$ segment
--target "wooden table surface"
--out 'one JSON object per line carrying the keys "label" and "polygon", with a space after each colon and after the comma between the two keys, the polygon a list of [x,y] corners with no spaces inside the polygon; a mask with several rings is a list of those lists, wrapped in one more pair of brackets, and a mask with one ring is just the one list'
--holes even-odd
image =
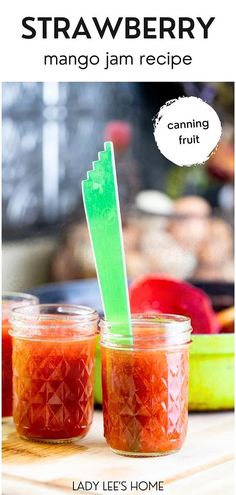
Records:
{"label": "wooden table surface", "polygon": [[[126,491],[116,491],[124,494],[162,493],[166,495],[233,495],[233,412],[199,413],[190,413],[189,418],[189,426],[187,438],[183,448],[178,454],[156,458],[129,458],[116,455],[108,448],[102,435],[102,413],[96,410],[93,425],[87,437],[79,443],[60,445],[50,445],[22,440],[16,434],[11,419],[3,420],[3,467],[3,495],[67,495],[72,493],[97,495],[115,493],[115,491],[104,491],[104,482],[111,481],[125,481]],[[79,480],[99,482],[97,490],[85,491],[73,491],[73,480],[77,488]],[[156,481],[164,481],[164,491],[158,492],[154,487],[147,491],[142,490],[151,482],[154,486]],[[131,483],[142,482],[137,490],[131,487]]]}

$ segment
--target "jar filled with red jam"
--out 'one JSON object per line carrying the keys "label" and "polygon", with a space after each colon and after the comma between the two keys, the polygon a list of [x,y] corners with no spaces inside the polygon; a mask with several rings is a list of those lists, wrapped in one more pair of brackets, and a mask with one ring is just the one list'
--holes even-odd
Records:
{"label": "jar filled with red jam", "polygon": [[50,304],[18,308],[13,311],[11,320],[12,328],[11,334],[13,338],[13,415],[16,428],[20,436],[27,439],[49,442],[66,442],[84,437],[87,433],[92,422],[94,397],[94,367],[97,336],[97,322],[98,316],[95,310],[81,306],[63,304],[59,305]]}
{"label": "jar filled with red jam", "polygon": [[102,371],[103,409],[104,421],[104,434],[108,444],[115,453],[131,456],[158,456],[177,452],[182,446],[187,432],[188,410],[188,383],[189,349],[191,330],[190,318],[174,315],[163,315],[134,315],[132,319],[133,337],[123,332],[120,324],[101,321]]}
{"label": "jar filled with red jam", "polygon": [[38,303],[38,299],[32,295],[23,293],[11,292],[3,292],[2,297],[2,416],[4,417],[8,416],[12,416],[12,339],[9,334],[10,326],[9,320],[12,309],[19,306],[36,304]]}

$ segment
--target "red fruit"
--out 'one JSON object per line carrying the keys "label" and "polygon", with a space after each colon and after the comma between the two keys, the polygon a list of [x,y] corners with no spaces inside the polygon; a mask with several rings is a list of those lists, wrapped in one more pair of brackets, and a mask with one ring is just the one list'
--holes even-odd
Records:
{"label": "red fruit", "polygon": [[213,310],[210,298],[201,290],[188,283],[169,277],[159,276],[151,273],[150,275],[142,277],[133,282],[130,287],[130,301],[132,313],[143,313],[152,311],[162,313],[178,314],[190,317],[194,334],[205,334],[218,333],[220,329],[216,316]]}
{"label": "red fruit", "polygon": [[222,140],[219,144],[217,151],[211,155],[207,164],[207,168],[209,173],[218,179],[224,181],[233,181],[234,173],[234,149],[233,145],[225,140]]}
{"label": "red fruit", "polygon": [[119,151],[117,152],[123,151],[129,147],[132,137],[132,127],[128,122],[122,121],[117,121],[119,120],[115,121],[112,121],[108,122],[105,128],[104,134],[105,138],[105,140],[110,141],[112,141],[114,146],[115,151]]}

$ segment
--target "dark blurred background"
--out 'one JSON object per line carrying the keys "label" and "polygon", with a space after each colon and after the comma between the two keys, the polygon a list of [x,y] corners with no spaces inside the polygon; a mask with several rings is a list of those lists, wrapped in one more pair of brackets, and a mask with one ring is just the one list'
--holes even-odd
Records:
{"label": "dark blurred background", "polygon": [[[129,274],[133,276],[152,270],[166,272],[165,262],[160,262],[167,251],[173,253],[173,273],[182,278],[193,276],[200,278],[231,280],[232,275],[233,162],[233,84],[228,83],[31,83],[3,83],[2,99],[3,105],[3,283],[4,289],[21,290],[45,282],[89,277],[95,275],[90,251],[86,256],[89,246],[81,197],[81,181],[102,148],[104,139],[113,139],[115,149]],[[183,168],[173,165],[159,153],[153,137],[152,118],[166,101],[183,95],[200,97],[216,109],[223,125],[223,136],[217,151],[204,166]],[[195,238],[186,241],[185,234],[188,226],[181,217],[189,212],[189,202],[185,208],[177,201],[185,196],[202,198],[204,222],[196,226],[205,234],[201,236],[201,242]],[[136,196],[142,191],[152,190],[160,195]],[[228,264],[223,274],[220,252],[224,252],[224,259]],[[217,239],[225,238],[225,247],[217,246]],[[215,246],[209,246],[209,235],[212,239],[215,234]],[[179,269],[184,258],[187,270]],[[199,206],[194,207],[193,199],[192,217]],[[219,251],[218,258],[213,260],[215,251]]]}

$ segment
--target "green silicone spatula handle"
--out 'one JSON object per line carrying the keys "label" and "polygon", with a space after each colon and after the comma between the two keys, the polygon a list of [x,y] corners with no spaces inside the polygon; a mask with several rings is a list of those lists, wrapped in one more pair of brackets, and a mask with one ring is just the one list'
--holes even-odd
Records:
{"label": "green silicone spatula handle", "polygon": [[87,180],[82,181],[83,198],[88,226],[95,259],[97,273],[101,294],[105,316],[108,321],[119,323],[115,330],[123,334],[132,335],[128,290],[126,269],[124,253],[120,211],[113,147],[112,141],[104,143],[104,150],[98,154],[99,160],[93,163],[93,170],[87,172]]}

